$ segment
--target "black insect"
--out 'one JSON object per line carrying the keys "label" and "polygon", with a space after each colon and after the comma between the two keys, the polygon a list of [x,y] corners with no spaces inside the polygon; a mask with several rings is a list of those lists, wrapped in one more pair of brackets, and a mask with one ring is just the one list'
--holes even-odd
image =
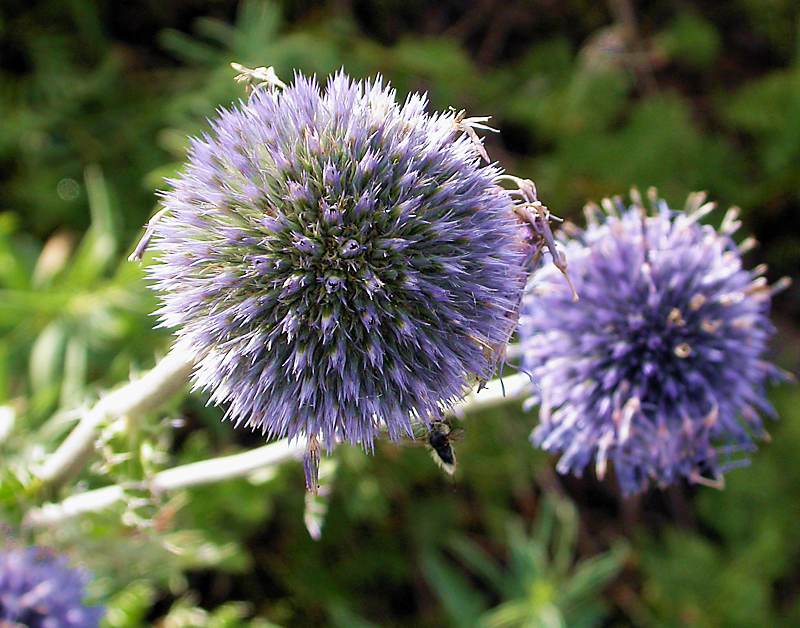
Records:
{"label": "black insect", "polygon": [[451,442],[457,435],[457,431],[452,430],[449,424],[444,421],[436,421],[431,424],[428,434],[427,441],[432,457],[439,467],[443,469],[447,474],[452,476],[455,472],[456,466],[456,457]]}

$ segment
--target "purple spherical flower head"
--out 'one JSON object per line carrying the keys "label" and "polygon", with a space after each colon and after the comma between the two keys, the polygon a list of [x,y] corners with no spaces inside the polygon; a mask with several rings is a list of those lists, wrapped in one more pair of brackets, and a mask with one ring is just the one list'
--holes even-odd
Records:
{"label": "purple spherical flower head", "polygon": [[[512,209],[512,196],[497,184],[498,168],[480,165],[481,151],[459,126],[454,113],[427,114],[425,96],[412,95],[401,105],[382,81],[356,82],[340,72],[323,88],[299,74],[286,89],[256,88],[247,102],[219,113],[210,132],[192,143],[188,164],[164,195],[164,216],[152,229],[157,257],[149,272],[163,304],[159,312],[163,324],[176,329],[180,345],[198,354],[196,384],[211,392],[212,402],[228,404],[227,417],[275,437],[307,437],[312,449],[346,441],[369,447],[382,431],[393,439],[411,433],[413,421],[427,422],[464,395],[474,381],[490,377],[497,361],[495,347],[503,347],[513,328],[525,280],[526,235]],[[307,468],[316,464],[312,450]]]}
{"label": "purple spherical flower head", "polygon": [[88,607],[83,604],[85,588],[89,578],[87,572],[69,567],[66,558],[54,555],[47,550],[35,547],[0,549],[0,626],[23,626],[31,628],[92,628],[98,626],[105,610],[99,607]]}
{"label": "purple spherical flower head", "polygon": [[560,235],[581,302],[574,304],[553,268],[544,267],[535,273],[523,303],[520,327],[524,365],[540,388],[529,404],[540,403],[540,423],[531,435],[534,443],[547,451],[560,452],[559,472],[580,474],[593,461],[600,479],[611,461],[622,491],[628,495],[645,489],[651,481],[663,486],[685,477],[691,482],[721,485],[723,472],[747,462],[745,455],[755,449],[754,438],[766,436],[758,412],[772,413],[763,391],[765,379],[779,371],[762,359],[773,330],[768,317],[772,291],[762,276],[765,269],[745,270],[742,265],[741,250],[731,237],[739,225],[734,208],[728,212],[719,231],[698,221],[714,207],[702,194],[690,195],[685,213],[673,211],[651,191],[652,212],[645,211],[637,191],[632,191],[633,205],[627,208],[619,198],[603,201],[603,209],[587,206],[588,227],[583,231],[572,227]]}

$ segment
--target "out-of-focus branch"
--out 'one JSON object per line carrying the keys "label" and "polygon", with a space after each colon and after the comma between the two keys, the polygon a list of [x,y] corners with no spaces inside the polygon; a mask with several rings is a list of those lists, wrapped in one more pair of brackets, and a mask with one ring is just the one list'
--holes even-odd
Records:
{"label": "out-of-focus branch", "polygon": [[46,486],[59,487],[76,475],[84,466],[93,452],[98,430],[109,418],[135,415],[154,410],[170,398],[187,383],[193,364],[193,355],[182,351],[173,350],[144,375],[105,395],[90,409],[86,412],[72,431],[54,453],[49,456],[35,474],[39,481]]}
{"label": "out-of-focus branch", "polygon": [[[153,495],[250,475],[257,471],[301,456],[305,450],[305,441],[290,442],[286,438],[243,453],[210,459],[176,467],[159,472],[148,481],[134,487],[142,490],[149,490]],[[71,496],[59,503],[50,503],[29,511],[25,518],[25,525],[36,528],[59,524],[84,514],[101,511],[123,501],[126,495],[124,486],[115,485]],[[521,397],[528,393],[531,385],[527,376],[520,373],[504,378],[502,385],[499,379],[492,380],[479,392],[472,392],[453,410],[457,413],[487,409]]]}

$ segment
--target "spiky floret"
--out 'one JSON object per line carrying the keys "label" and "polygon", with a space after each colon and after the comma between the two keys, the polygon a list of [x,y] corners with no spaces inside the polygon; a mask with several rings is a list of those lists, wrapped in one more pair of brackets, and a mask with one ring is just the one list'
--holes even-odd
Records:
{"label": "spiky floret", "polygon": [[534,443],[546,450],[561,453],[558,471],[580,475],[592,460],[601,479],[611,460],[622,492],[629,494],[644,490],[651,481],[666,486],[684,477],[693,482],[719,484],[726,469],[746,463],[746,454],[755,449],[754,438],[766,436],[758,412],[772,412],[762,390],[767,377],[778,372],[762,358],[773,330],[768,318],[771,294],[761,268],[749,271],[742,267],[741,251],[731,237],[739,226],[735,209],[729,210],[719,230],[699,222],[714,206],[701,194],[690,195],[685,212],[673,211],[651,191],[652,212],[644,209],[637,191],[632,191],[633,204],[627,208],[619,198],[603,200],[603,209],[587,205],[587,229],[568,228],[560,234],[580,301],[572,304],[569,292],[554,269],[546,266],[535,273],[523,303],[520,327],[524,366],[541,388],[529,405],[540,404],[540,422],[531,436]]}
{"label": "spiky floret", "polygon": [[425,96],[412,95],[401,106],[382,81],[355,82],[340,72],[323,88],[299,74],[286,89],[256,89],[247,102],[219,113],[209,133],[192,142],[188,163],[163,196],[165,215],[152,227],[157,258],[149,270],[163,305],[159,312],[163,324],[176,329],[180,344],[199,354],[195,383],[211,392],[211,401],[228,405],[227,417],[276,437],[304,435],[328,448],[340,439],[369,446],[382,430],[394,439],[411,433],[413,421],[429,422],[465,393],[474,381],[490,377],[496,363],[495,347],[502,347],[511,333],[525,281],[525,232],[512,212],[513,198],[496,183],[497,167],[480,165],[480,151],[455,122],[455,113],[427,114]]}
{"label": "spiky floret", "polygon": [[42,548],[33,547],[23,548],[0,549],[0,625],[25,626],[32,628],[90,628],[98,626],[104,612],[102,608],[85,606],[83,602],[88,576],[86,572],[69,567],[66,559]]}

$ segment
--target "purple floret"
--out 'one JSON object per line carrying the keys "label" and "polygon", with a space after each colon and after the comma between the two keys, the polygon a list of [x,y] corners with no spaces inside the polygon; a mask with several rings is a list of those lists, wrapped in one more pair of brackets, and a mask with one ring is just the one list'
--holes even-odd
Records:
{"label": "purple floret", "polygon": [[0,625],[25,626],[31,628],[96,628],[104,613],[104,608],[84,606],[83,600],[89,576],[86,572],[68,567],[67,559],[42,548],[22,548],[0,549]]}
{"label": "purple floret", "polygon": [[180,345],[199,355],[195,384],[211,393],[211,401],[228,405],[227,418],[275,437],[318,437],[328,450],[338,441],[360,443],[369,449],[382,431],[394,439],[411,433],[412,421],[428,422],[464,395],[475,382],[490,377],[512,328],[525,281],[525,232],[513,213],[511,196],[497,184],[498,168],[481,165],[477,146],[457,129],[453,113],[427,114],[425,96],[411,95],[401,106],[381,80],[357,83],[340,72],[323,88],[299,74],[286,90],[256,89],[248,101],[218,114],[209,133],[192,143],[188,164],[163,195],[165,215],[153,228],[156,259],[149,271],[162,302],[161,323],[176,330]]}
{"label": "purple floret", "polygon": [[700,193],[690,196],[685,213],[672,210],[652,193],[653,211],[645,211],[636,192],[633,205],[627,208],[619,198],[587,208],[588,226],[584,231],[572,228],[560,235],[580,302],[574,304],[556,269],[544,266],[535,274],[523,303],[520,330],[525,366],[541,389],[529,404],[540,404],[540,422],[532,434],[533,443],[548,451],[561,453],[558,471],[580,475],[591,462],[602,479],[610,460],[623,493],[631,494],[644,490],[652,482],[664,487],[686,477],[691,482],[720,485],[725,471],[748,462],[746,455],[756,449],[754,439],[766,437],[760,414],[773,412],[764,395],[765,379],[780,372],[762,358],[773,332],[769,312],[772,291],[762,276],[765,269],[745,270],[742,265],[741,252],[731,236],[739,226],[734,209],[728,212],[719,231],[698,221],[714,207]]}

